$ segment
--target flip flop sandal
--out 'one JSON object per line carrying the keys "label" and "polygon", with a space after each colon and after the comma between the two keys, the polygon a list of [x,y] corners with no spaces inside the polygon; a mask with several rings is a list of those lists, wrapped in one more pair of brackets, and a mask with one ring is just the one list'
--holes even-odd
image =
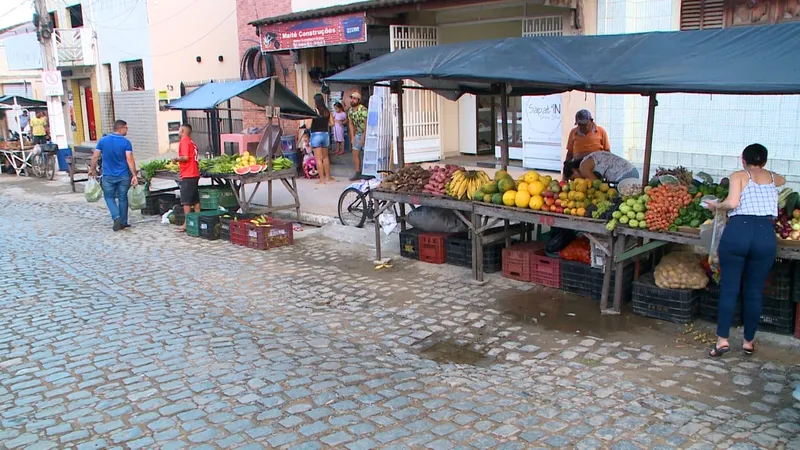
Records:
{"label": "flip flop sandal", "polygon": [[753,355],[755,351],[755,346],[754,343],[750,349],[743,347],[743,352],[747,355]]}
{"label": "flip flop sandal", "polygon": [[730,351],[730,347],[728,346],[724,346],[720,348],[719,348],[715,345],[711,351],[709,352],[709,356],[713,358],[717,358],[722,356]]}

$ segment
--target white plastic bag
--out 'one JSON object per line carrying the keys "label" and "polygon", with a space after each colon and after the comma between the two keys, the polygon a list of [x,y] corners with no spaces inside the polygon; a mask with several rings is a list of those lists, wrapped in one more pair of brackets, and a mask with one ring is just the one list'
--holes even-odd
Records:
{"label": "white plastic bag", "polygon": [[170,209],[170,210],[164,213],[161,217],[161,224],[169,225],[171,223],[170,220],[170,216],[173,215],[173,210]]}
{"label": "white plastic bag", "polygon": [[130,188],[127,193],[128,199],[128,203],[129,209],[134,211],[143,209],[146,205],[146,195],[143,186],[139,185],[135,185]]}
{"label": "white plastic bag", "polygon": [[386,235],[390,235],[394,230],[396,228],[397,224],[396,218],[393,210],[390,208],[383,212],[379,217],[379,223],[382,229]]}
{"label": "white plastic bag", "polygon": [[96,202],[102,197],[103,193],[102,188],[95,178],[90,177],[87,181],[85,187],[84,191],[85,199],[89,202]]}

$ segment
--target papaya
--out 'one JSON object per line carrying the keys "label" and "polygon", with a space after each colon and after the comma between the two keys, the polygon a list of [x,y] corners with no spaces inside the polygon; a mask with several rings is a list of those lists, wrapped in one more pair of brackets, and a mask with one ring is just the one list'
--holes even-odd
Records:
{"label": "papaya", "polygon": [[472,196],[472,199],[477,200],[482,200],[484,193],[481,188],[477,188],[479,189],[475,190]]}
{"label": "papaya", "polygon": [[494,177],[495,180],[498,180],[504,177],[509,176],[507,171],[503,170],[497,170]]}
{"label": "papaya", "polygon": [[511,190],[515,190],[516,188],[515,182],[511,178],[506,176],[507,177],[501,177],[498,183],[498,188],[500,193],[504,193]]}
{"label": "papaya", "polygon": [[492,203],[498,205],[503,205],[503,194],[500,193],[496,193],[492,195]]}
{"label": "papaya", "polygon": [[482,201],[486,203],[492,203],[492,198],[493,198],[492,194],[484,194]]}
{"label": "papaya", "polygon": [[492,181],[483,185],[481,189],[484,193],[492,195],[499,192],[498,189],[498,185],[496,181]]}

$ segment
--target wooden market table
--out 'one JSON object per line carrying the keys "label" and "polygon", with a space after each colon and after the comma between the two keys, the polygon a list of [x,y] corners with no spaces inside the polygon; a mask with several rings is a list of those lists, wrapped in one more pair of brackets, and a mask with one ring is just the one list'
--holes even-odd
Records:
{"label": "wooden market table", "polygon": [[[266,211],[267,214],[280,210],[295,209],[298,221],[300,217],[300,201],[296,181],[297,175],[296,168],[292,168],[276,171],[266,171],[255,174],[238,175],[234,174],[219,174],[201,177],[210,179],[212,185],[231,187],[243,213],[249,212],[252,206],[252,200],[263,182],[268,182],[268,203]],[[293,204],[273,206],[272,183],[279,180],[295,199]],[[178,173],[167,171],[157,171],[153,178],[179,182],[180,178]],[[177,187],[152,191],[148,189],[148,193],[152,194],[176,191]],[[248,184],[255,184],[253,190],[248,197],[245,189]]]}

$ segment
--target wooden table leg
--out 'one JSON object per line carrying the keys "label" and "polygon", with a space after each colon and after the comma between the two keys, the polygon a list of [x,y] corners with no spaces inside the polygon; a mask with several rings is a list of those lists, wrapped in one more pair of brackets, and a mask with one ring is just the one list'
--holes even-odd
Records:
{"label": "wooden table leg", "polygon": [[[618,314],[621,312],[622,296],[624,285],[624,271],[625,261],[621,261],[615,264],[615,287],[614,294],[613,313]],[[626,246],[626,236],[618,236],[613,253],[618,254],[624,253]]]}
{"label": "wooden table leg", "polygon": [[[472,235],[473,262],[472,260],[473,268],[473,276],[476,281],[482,283],[484,280],[483,253],[483,233],[476,232],[480,229],[481,220],[480,216],[473,213],[472,218],[473,230]],[[507,241],[510,238],[506,237]]]}
{"label": "wooden table leg", "polygon": [[[381,251],[380,223],[377,216],[374,219],[375,234],[376,258],[376,262],[380,262],[382,258]],[[376,213],[379,209],[379,202],[377,199],[373,199],[373,208]]]}
{"label": "wooden table leg", "polygon": [[[607,256],[604,268],[604,274],[600,305],[600,310],[602,315],[607,310],[608,304],[608,299],[610,291],[612,275],[615,267],[614,262],[616,255],[613,235],[610,239],[612,241],[609,246],[610,250],[610,255]],[[616,238],[624,240],[624,236],[620,236]]]}

